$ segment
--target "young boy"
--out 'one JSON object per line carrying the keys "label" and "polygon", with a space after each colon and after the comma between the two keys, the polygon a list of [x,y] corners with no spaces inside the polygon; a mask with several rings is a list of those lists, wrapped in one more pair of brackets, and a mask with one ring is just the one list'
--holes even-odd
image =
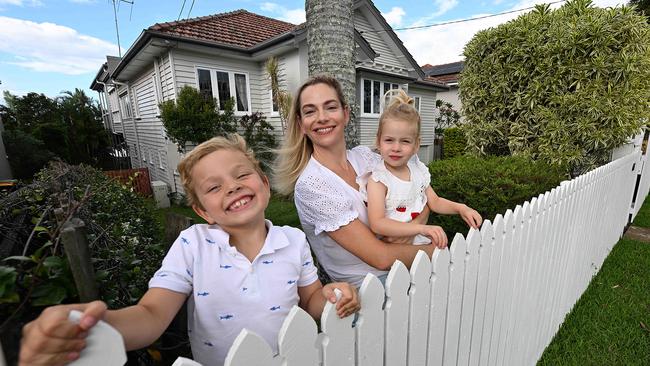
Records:
{"label": "young boy", "polygon": [[[118,310],[106,310],[105,304],[98,301],[87,304],[57,306],[46,309],[38,318],[24,327],[19,364],[63,364],[78,358],[89,329],[101,318],[121,332],[128,350],[142,348],[152,343],[161,335],[189,295],[188,314],[188,329],[194,359],[205,365],[221,365],[234,339],[244,327],[262,336],[273,347],[277,347],[277,334],[285,317],[293,305],[298,304],[315,318],[319,317],[327,300],[335,302],[334,288],[338,288],[344,293],[336,307],[339,316],[344,317],[356,312],[360,306],[355,289],[346,283],[332,283],[323,287],[318,279],[306,238],[299,229],[275,226],[263,216],[270,197],[269,182],[251,151],[247,150],[244,140],[237,134],[227,138],[217,137],[200,144],[181,161],[178,168],[186,194],[195,212],[209,223],[197,224],[183,231],[166,256],[161,267],[149,282],[149,289],[137,305]],[[68,321],[68,314],[74,308],[84,313],[78,325]]]}

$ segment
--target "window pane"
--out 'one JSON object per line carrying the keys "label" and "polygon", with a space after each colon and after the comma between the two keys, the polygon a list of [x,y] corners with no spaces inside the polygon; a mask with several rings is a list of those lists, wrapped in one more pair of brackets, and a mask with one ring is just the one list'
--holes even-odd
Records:
{"label": "window pane", "polygon": [[376,81],[373,81],[373,113],[379,113],[380,109],[380,99],[381,93],[380,89],[381,87],[381,83]]}
{"label": "window pane", "polygon": [[419,113],[420,109],[420,97],[415,97],[414,100],[414,106],[415,108]]}
{"label": "window pane", "polygon": [[217,72],[217,76],[219,105],[219,110],[224,110],[226,102],[231,98],[230,93],[230,89],[228,73],[224,72]]}
{"label": "window pane", "polygon": [[399,85],[397,84],[392,84],[392,89],[399,89]]}
{"label": "window pane", "polygon": [[369,80],[364,80],[363,89],[363,112],[366,113],[371,113],[371,81]]}
{"label": "window pane", "polygon": [[237,111],[248,111],[248,100],[246,82],[246,75],[242,74],[235,74],[235,87],[237,106]]}
{"label": "window pane", "polygon": [[208,70],[198,69],[198,76],[199,90],[201,95],[204,99],[209,100],[213,99],[212,86],[211,82],[210,71]]}

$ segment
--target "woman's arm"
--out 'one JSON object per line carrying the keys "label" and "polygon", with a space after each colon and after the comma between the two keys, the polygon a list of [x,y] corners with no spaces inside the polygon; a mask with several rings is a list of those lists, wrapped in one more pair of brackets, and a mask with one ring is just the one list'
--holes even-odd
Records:
{"label": "woman's arm", "polygon": [[359,219],[355,219],[348,224],[334,231],[327,233],[331,238],[344,248],[371,266],[381,270],[389,270],[395,260],[400,260],[409,268],[418,250],[423,250],[431,257],[435,248],[433,244],[421,245],[415,246],[411,244],[386,243],[376,238],[375,234],[363,223]]}
{"label": "woman's arm", "polygon": [[431,211],[442,214],[459,214],[464,221],[472,228],[478,228],[482,223],[482,217],[477,211],[466,205],[455,202],[438,196],[430,186],[425,191],[427,198],[427,204]]}

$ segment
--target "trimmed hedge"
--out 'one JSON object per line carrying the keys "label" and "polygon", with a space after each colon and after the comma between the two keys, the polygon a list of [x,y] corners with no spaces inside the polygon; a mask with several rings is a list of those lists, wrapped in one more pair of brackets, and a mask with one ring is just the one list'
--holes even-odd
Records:
{"label": "trimmed hedge", "polygon": [[[516,205],[520,204],[559,185],[561,181],[569,177],[565,169],[542,162],[534,162],[527,158],[514,156],[492,157],[483,158],[469,155],[464,155],[451,159],[434,161],[430,163],[429,168],[431,175],[431,184],[435,192],[441,197],[466,204],[475,209],[482,215],[483,219],[493,220],[497,214],[503,214],[508,209],[514,209]],[[468,227],[458,215],[438,215],[433,213],[428,223],[442,226],[451,242],[456,232],[466,235]]]}
{"label": "trimmed hedge", "polygon": [[446,128],[443,133],[444,134],[443,147],[443,159],[450,159],[464,154],[466,149],[467,143],[464,133],[461,128],[455,127]]}

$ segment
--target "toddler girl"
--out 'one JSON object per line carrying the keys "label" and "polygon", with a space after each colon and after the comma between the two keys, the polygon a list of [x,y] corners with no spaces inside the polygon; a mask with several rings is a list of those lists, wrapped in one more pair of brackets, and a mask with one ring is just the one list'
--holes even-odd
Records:
{"label": "toddler girl", "polygon": [[[386,97],[391,97],[379,120],[376,144],[382,159],[365,177],[368,209],[368,217],[371,230],[379,235],[389,237],[400,237],[415,236],[414,244],[426,244],[432,242],[439,248],[447,248],[447,238],[441,226],[418,224],[411,222],[423,209],[427,204],[431,211],[443,214],[459,214],[470,227],[477,228],[481,225],[482,219],[479,213],[468,206],[439,197],[430,186],[430,174],[426,166],[416,156],[420,142],[420,117],[413,105],[415,101],[400,89],[386,92]],[[360,187],[365,186],[361,181]]]}

